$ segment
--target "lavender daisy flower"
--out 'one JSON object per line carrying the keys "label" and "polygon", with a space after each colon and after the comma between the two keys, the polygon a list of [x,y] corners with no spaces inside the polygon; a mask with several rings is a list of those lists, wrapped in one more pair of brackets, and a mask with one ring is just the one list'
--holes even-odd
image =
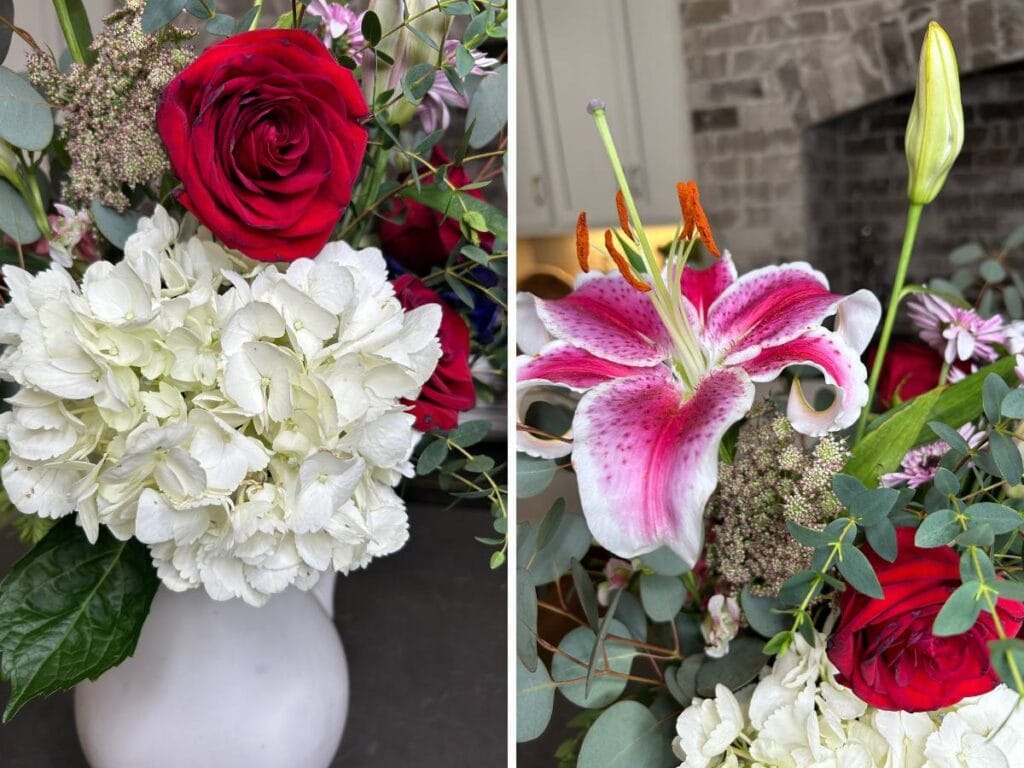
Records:
{"label": "lavender daisy flower", "polygon": [[[907,487],[915,489],[932,481],[937,473],[941,459],[951,448],[946,442],[940,440],[914,449],[907,453],[902,462],[900,471],[886,474],[881,477],[882,484],[887,487],[896,487],[905,483]],[[973,424],[969,423],[962,426],[958,431],[972,448],[977,447],[985,437],[985,433],[978,430]]]}
{"label": "lavender daisy flower", "polygon": [[923,340],[944,355],[945,361],[950,364],[957,360],[988,363],[996,360],[1000,355],[992,345],[1006,343],[1006,335],[1003,318],[999,315],[984,319],[975,310],[956,307],[935,296],[922,294],[914,297],[910,302],[909,315],[917,327]]}
{"label": "lavender daisy flower", "polygon": [[323,42],[330,50],[334,40],[342,40],[347,53],[357,64],[361,63],[362,54],[360,50],[365,44],[365,40],[362,34],[361,27],[363,14],[357,13],[344,5],[326,0],[312,0],[307,7],[307,12],[313,16],[319,17],[323,23]]}
{"label": "lavender daisy flower", "polygon": [[[429,134],[439,129],[446,130],[450,123],[449,106],[467,110],[469,105],[467,96],[459,93],[451,83],[443,70],[439,68],[435,73],[434,82],[417,109],[417,113],[424,131]],[[474,50],[470,52],[474,59],[475,64],[468,74],[482,77],[490,74],[489,69],[498,64],[500,60],[487,56],[479,51]],[[455,53],[459,45],[458,40],[446,40],[445,45],[445,62],[454,66],[455,60]]]}

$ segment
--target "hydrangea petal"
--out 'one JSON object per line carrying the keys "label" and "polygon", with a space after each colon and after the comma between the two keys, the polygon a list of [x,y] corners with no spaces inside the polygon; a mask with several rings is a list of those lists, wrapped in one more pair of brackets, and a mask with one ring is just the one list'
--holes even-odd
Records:
{"label": "hydrangea petal", "polygon": [[560,300],[537,300],[537,313],[544,325],[552,335],[607,360],[629,365],[649,366],[662,362],[671,348],[670,338],[650,299],[629,285],[618,274],[606,275],[592,273],[594,277],[581,282],[573,293]]}
{"label": "hydrangea petal", "polygon": [[836,390],[834,402],[825,411],[816,411],[806,400],[798,382],[794,382],[790,395],[787,414],[795,429],[805,434],[819,435],[853,425],[868,400],[867,372],[857,353],[838,335],[823,328],[814,328],[797,338],[780,345],[762,350],[754,357],[741,364],[754,381],[770,381],[777,377],[783,369],[792,365],[810,365],[824,372],[826,382]]}
{"label": "hydrangea petal", "polygon": [[700,382],[694,394],[687,399],[666,369],[602,384],[584,395],[575,415],[573,455],[584,514],[596,541],[617,555],[628,559],[666,545],[692,566],[703,547],[703,508],[717,484],[719,443],[726,430],[746,413],[753,401],[754,385],[742,369],[713,370]]}

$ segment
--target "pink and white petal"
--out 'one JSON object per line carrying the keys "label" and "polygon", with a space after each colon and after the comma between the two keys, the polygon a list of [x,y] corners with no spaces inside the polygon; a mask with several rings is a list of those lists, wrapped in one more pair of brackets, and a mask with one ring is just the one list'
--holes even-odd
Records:
{"label": "pink and white petal", "polygon": [[806,401],[799,383],[795,382],[790,393],[787,415],[796,430],[805,434],[817,436],[848,427],[856,421],[868,400],[867,372],[857,353],[838,335],[823,328],[815,328],[797,338],[780,345],[761,350],[755,357],[743,362],[741,366],[755,382],[773,381],[786,367],[793,365],[810,365],[823,371],[826,383],[835,389],[835,398],[831,406],[823,411],[817,411]]}
{"label": "pink and white petal", "polygon": [[531,355],[539,353],[543,347],[552,340],[550,335],[537,314],[537,307],[538,297],[527,292],[518,292],[516,299],[516,343],[520,350],[527,355]]}
{"label": "pink and white petal", "polygon": [[[633,367],[607,361],[561,341],[556,341],[546,345],[538,356],[520,356],[517,360],[517,418],[520,423],[524,422],[529,407],[536,402],[550,402],[553,398],[563,400],[562,404],[570,408],[575,407],[575,398],[553,392],[553,387],[563,387],[577,393],[611,380],[649,371],[650,369]],[[567,455],[571,450],[572,431],[570,427],[561,440],[544,438],[521,430],[517,431],[518,450],[540,458],[556,458]]]}
{"label": "pink and white petal", "polygon": [[616,555],[628,559],[666,545],[692,566],[699,557],[703,543],[703,511],[718,482],[719,444],[725,432],[749,410],[754,398],[754,385],[742,369],[719,369],[704,378],[693,395],[687,399],[666,369],[603,384],[584,394],[574,417],[573,463],[577,473],[583,511],[595,540]]}
{"label": "pink and white petal", "polygon": [[726,289],[710,307],[704,333],[705,341],[720,359],[727,359],[730,364],[754,355],[759,348],[776,345],[794,338],[809,328],[817,325],[832,312],[843,297],[830,292],[825,276],[802,261],[778,266],[768,266],[746,273]]}
{"label": "pink and white petal", "polygon": [[882,314],[882,307],[877,297],[867,289],[861,289],[840,300],[837,305],[835,331],[858,355],[862,355],[867,348],[876,330]]}
{"label": "pink and white petal", "polygon": [[684,268],[681,280],[682,293],[695,309],[703,324],[709,308],[725,289],[737,280],[737,271],[729,251],[725,250],[720,257],[707,269],[698,269],[688,266]]}
{"label": "pink and white petal", "polygon": [[537,313],[546,328],[555,338],[562,339],[601,358],[626,365],[650,366],[663,361],[671,347],[670,338],[649,297],[633,288],[620,275],[616,274],[598,275],[580,281],[573,293],[560,300],[537,300]]}

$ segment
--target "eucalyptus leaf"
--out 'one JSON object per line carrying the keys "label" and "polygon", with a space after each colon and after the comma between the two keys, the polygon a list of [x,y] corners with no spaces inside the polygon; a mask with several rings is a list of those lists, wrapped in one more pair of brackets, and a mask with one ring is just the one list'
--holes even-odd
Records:
{"label": "eucalyptus leaf", "polygon": [[54,126],[50,107],[44,99],[29,83],[26,79],[6,67],[0,66],[0,138],[19,148],[32,151],[41,151],[49,145],[53,137]]}
{"label": "eucalyptus leaf", "polygon": [[969,445],[966,440],[960,432],[946,424],[936,421],[932,421],[927,424],[941,441],[942,440],[954,450],[964,456],[969,450]]}
{"label": "eucalyptus leaf", "polygon": [[641,602],[647,615],[655,622],[671,622],[681,609],[686,595],[686,590],[680,578],[676,577],[645,573],[640,576],[640,594]]}
{"label": "eucalyptus leaf", "polygon": [[990,451],[994,462],[999,471],[999,476],[1006,480],[1011,486],[1019,485],[1024,474],[1024,467],[1018,447],[1011,438],[999,432],[991,431],[989,437]]}
{"label": "eucalyptus leaf", "polygon": [[218,13],[207,21],[206,26],[206,31],[215,36],[227,37],[233,34],[235,27],[235,20],[231,15]]}
{"label": "eucalyptus leaf", "polygon": [[700,669],[697,676],[697,695],[707,698],[714,698],[715,686],[720,683],[733,691],[737,691],[744,686],[755,679],[768,660],[763,651],[764,641],[761,639],[745,635],[741,635],[730,641],[729,653],[720,658],[708,658]]}
{"label": "eucalyptus leaf", "polygon": [[690,570],[690,566],[668,547],[661,547],[653,551],[640,556],[642,564],[657,574],[665,576],[681,576]]}
{"label": "eucalyptus leaf", "polygon": [[424,448],[417,461],[416,470],[417,475],[423,476],[431,474],[441,466],[449,454],[448,445],[444,439],[436,439]]}
{"label": "eucalyptus leaf", "polygon": [[935,635],[943,637],[961,634],[972,628],[984,604],[977,597],[979,586],[978,581],[969,581],[962,584],[952,593],[935,619],[932,630]]}
{"label": "eucalyptus leaf", "polygon": [[983,410],[986,417],[991,424],[997,423],[1000,419],[1002,399],[1009,393],[1009,386],[1002,378],[994,374],[988,374],[984,380],[983,391]]}
{"label": "eucalyptus leaf", "polygon": [[970,505],[964,510],[964,514],[969,518],[971,525],[984,523],[990,526],[994,534],[1003,534],[1017,529],[1024,521],[1019,512],[1005,505],[992,502],[981,502]]}
{"label": "eucalyptus leaf", "polygon": [[949,255],[949,258],[952,263],[959,266],[975,263],[984,257],[986,252],[982,245],[976,242],[971,242],[955,248]]}
{"label": "eucalyptus leaf", "polygon": [[408,101],[418,104],[430,89],[434,82],[435,67],[431,64],[419,63],[408,69],[402,78],[401,84],[403,93]]}
{"label": "eucalyptus leaf", "polygon": [[112,244],[119,249],[123,250],[127,240],[136,231],[140,215],[130,210],[121,213],[101,203],[98,199],[94,199],[89,207],[97,227],[102,235]]}
{"label": "eucalyptus leaf", "polygon": [[537,602],[535,585],[528,571],[520,567],[516,573],[516,616],[517,630],[516,634],[517,654],[519,661],[529,672],[535,672],[538,663],[537,642]]}
{"label": "eucalyptus leaf", "polygon": [[189,0],[147,0],[141,19],[142,31],[148,34],[155,32],[169,23],[180,14],[187,4]]}
{"label": "eucalyptus leaf", "polygon": [[1002,247],[1004,251],[1010,251],[1024,244],[1024,225],[1021,225],[1011,232],[1004,241]]}
{"label": "eucalyptus leaf", "polygon": [[1009,662],[1010,656],[1014,659],[1016,670],[1019,675],[1024,675],[1024,640],[1013,638],[999,639],[988,642],[991,658],[991,663],[1004,683],[1019,694],[1024,695],[1024,688],[1018,684],[1019,678],[1015,676]]}
{"label": "eucalyptus leaf", "polygon": [[464,210],[476,211],[483,216],[488,231],[503,240],[508,239],[508,228],[506,216],[497,208],[464,192],[448,188],[440,189],[434,186],[424,185],[420,189],[406,188],[399,193],[400,197],[412,199],[440,212],[448,217],[460,220]]}
{"label": "eucalyptus leaf", "polygon": [[526,535],[519,543],[518,552],[519,566],[527,569],[536,585],[540,586],[554,581],[567,572],[573,558],[580,559],[586,554],[591,542],[591,534],[583,518],[574,514],[566,514],[561,517],[558,527],[552,532],[549,542],[534,552],[535,528],[529,529]]}
{"label": "eucalyptus leaf", "polygon": [[898,542],[895,527],[890,519],[883,519],[876,524],[864,529],[865,535],[869,545],[878,555],[888,562],[894,562],[898,553]]}
{"label": "eucalyptus leaf", "polygon": [[779,591],[779,598],[782,603],[792,606],[799,606],[813,586],[815,595],[822,589],[819,576],[815,571],[805,570],[795,574],[785,581]]}
{"label": "eucalyptus leaf", "polygon": [[[626,681],[623,677],[601,674],[609,670],[624,676],[629,673],[637,651],[631,646],[613,641],[606,641],[603,652],[597,659],[596,674],[590,686],[589,695],[586,691],[586,681],[589,661],[597,639],[595,632],[587,627],[577,627],[568,633],[559,644],[559,653],[553,655],[551,673],[552,679],[560,683],[559,690],[569,700],[582,708],[601,708],[607,706],[617,699],[625,689]],[[629,637],[628,630],[619,622],[612,620],[609,633],[622,637]]]}
{"label": "eucalyptus leaf", "polygon": [[586,571],[577,559],[573,558],[570,562],[570,571],[576,592],[585,616],[594,632],[598,630],[598,621],[599,617],[597,599],[593,583]]}
{"label": "eucalyptus leaf", "polygon": [[745,586],[740,595],[740,601],[743,612],[751,629],[766,638],[770,638],[791,626],[792,616],[784,611],[783,605],[777,598],[768,596],[756,596],[750,593],[749,587]]}
{"label": "eucalyptus leaf", "polygon": [[466,448],[477,444],[484,440],[491,430],[491,423],[487,420],[482,419],[463,422],[448,434],[448,439],[453,443],[461,447]]}
{"label": "eucalyptus leaf", "polygon": [[787,529],[792,537],[800,544],[805,547],[815,549],[829,544],[830,538],[823,531],[819,531],[812,529],[788,519],[786,525]]}
{"label": "eucalyptus leaf", "polygon": [[881,586],[868,559],[859,549],[853,546],[845,545],[841,548],[837,563],[839,571],[847,582],[859,592],[873,598],[882,599],[883,595]]}
{"label": "eucalyptus leaf", "polygon": [[0,179],[0,230],[20,244],[27,244],[38,240],[41,234],[30,209],[18,192],[5,179]]}
{"label": "eucalyptus leaf", "polygon": [[1001,415],[1005,417],[1017,420],[1024,420],[1024,388],[1016,388],[1008,393],[1003,399],[1000,407]]}
{"label": "eucalyptus leaf", "polygon": [[580,749],[576,768],[672,768],[680,762],[673,755],[671,749],[671,727],[675,719],[674,715],[660,721],[643,705],[634,701],[623,701],[615,704],[602,713],[587,732]]}
{"label": "eucalyptus leaf", "polygon": [[980,264],[979,269],[979,273],[984,280],[989,283],[1000,283],[1005,279],[1007,274],[1005,268],[997,261],[993,259],[987,259]]}
{"label": "eucalyptus leaf", "polygon": [[552,714],[556,684],[551,679],[545,666],[539,663],[533,671],[528,669],[519,661],[516,666],[517,674],[516,723],[517,733],[517,742],[526,742],[538,738],[546,729]]}
{"label": "eucalyptus leaf", "polygon": [[519,498],[528,498],[538,495],[547,489],[554,478],[557,466],[553,460],[536,458],[523,453],[518,453],[516,463],[516,493]]}
{"label": "eucalyptus leaf", "polygon": [[476,149],[481,148],[492,142],[507,123],[507,66],[502,64],[481,80],[472,97],[466,118],[467,124],[473,126],[470,138],[470,146]]}
{"label": "eucalyptus leaf", "polygon": [[3,718],[6,723],[27,701],[66,689],[86,679],[93,679],[126,659],[134,650],[159,582],[147,547],[135,539],[119,541],[104,528],[93,545],[70,516],[57,523],[38,544],[16,563],[0,587],[0,671],[11,683],[11,693]]}
{"label": "eucalyptus leaf", "polygon": [[648,623],[647,617],[640,602],[636,596],[630,592],[622,591],[613,617],[627,627],[632,638],[640,642],[646,642],[648,635],[647,631]]}
{"label": "eucalyptus leaf", "polygon": [[697,678],[700,668],[708,658],[702,653],[698,653],[686,657],[678,667],[667,669],[665,675],[666,684],[671,694],[679,703],[685,707],[690,705],[697,692]]}
{"label": "eucalyptus leaf", "polygon": [[922,548],[932,548],[946,545],[959,535],[962,528],[955,511],[947,508],[938,510],[929,514],[922,522],[915,532],[915,545]]}

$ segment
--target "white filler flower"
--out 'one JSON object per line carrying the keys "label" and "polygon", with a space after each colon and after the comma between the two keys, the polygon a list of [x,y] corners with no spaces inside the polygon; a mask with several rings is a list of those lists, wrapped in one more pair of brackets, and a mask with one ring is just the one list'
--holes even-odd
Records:
{"label": "white filler flower", "polygon": [[202,585],[214,599],[240,598],[257,605],[292,584],[308,590],[325,570],[347,572],[402,547],[409,535],[404,505],[392,488],[413,471],[409,459],[418,436],[401,398],[415,398],[440,358],[438,304],[404,311],[393,292],[381,253],[374,248],[357,251],[342,242],[329,243],[318,257],[283,265],[248,262],[197,236],[177,243],[178,225],[160,207],[127,241],[123,262],[90,264],[80,285],[58,264],[35,276],[13,266],[3,268],[11,298],[0,311],[0,375],[21,385],[0,425],[12,453],[1,475],[12,502],[23,513],[55,518],[77,512],[78,522],[92,541],[104,524],[121,540],[134,536],[149,546],[160,577],[170,589],[181,591]]}

